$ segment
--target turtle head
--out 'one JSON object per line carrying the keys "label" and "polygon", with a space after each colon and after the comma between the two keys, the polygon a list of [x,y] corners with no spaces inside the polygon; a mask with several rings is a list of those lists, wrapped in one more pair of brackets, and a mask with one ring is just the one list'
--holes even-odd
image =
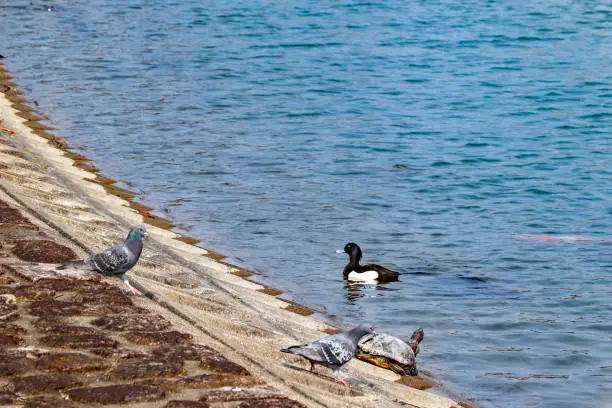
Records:
{"label": "turtle head", "polygon": [[424,332],[422,328],[418,328],[420,329],[415,330],[412,335],[409,341],[411,343],[421,343],[424,338]]}
{"label": "turtle head", "polygon": [[419,343],[424,339],[424,332],[422,328],[418,328],[420,329],[415,330],[408,342],[409,345],[412,349],[416,357],[420,350]]}

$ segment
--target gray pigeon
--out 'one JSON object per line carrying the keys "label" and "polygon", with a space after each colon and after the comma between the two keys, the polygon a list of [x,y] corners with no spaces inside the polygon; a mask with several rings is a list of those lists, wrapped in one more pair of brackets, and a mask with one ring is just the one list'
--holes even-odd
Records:
{"label": "gray pigeon", "polygon": [[360,339],[367,334],[374,333],[374,329],[367,325],[360,325],[348,331],[338,334],[327,336],[313,342],[280,350],[282,352],[301,356],[309,360],[311,365],[310,370],[314,372],[314,363],[319,364],[327,367],[333,370],[334,378],[346,386],[350,385],[347,381],[339,377],[339,372],[342,366],[352,359],[356,353],[357,345]]}
{"label": "gray pigeon", "polygon": [[[107,276],[115,276],[120,275],[122,280],[127,286],[130,292],[139,295],[143,294],[131,286],[127,278],[127,271],[131,269],[137,262],[141,254],[143,247],[142,238],[148,235],[143,225],[138,225],[131,229],[126,239],[120,242],[114,246],[92,256],[85,260],[71,261],[55,268],[58,270],[71,269],[75,269],[87,271],[95,271]],[[109,280],[107,282],[112,284]]]}

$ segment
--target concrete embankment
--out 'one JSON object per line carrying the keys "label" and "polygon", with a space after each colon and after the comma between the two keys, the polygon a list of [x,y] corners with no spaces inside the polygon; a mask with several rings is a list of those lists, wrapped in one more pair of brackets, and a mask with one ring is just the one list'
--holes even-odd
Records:
{"label": "concrete embankment", "polygon": [[[219,261],[217,257],[167,229],[156,227],[155,218],[127,199],[119,189],[116,193],[77,156],[65,150],[65,142],[48,132],[24,102],[0,65],[0,126],[16,132],[0,131],[0,354],[0,406],[52,407],[111,406],[158,407],[400,407],[447,408],[460,406],[452,400],[399,384],[397,375],[354,359],[344,370],[355,384],[348,389],[326,377],[306,373],[307,362],[278,351],[281,347],[316,339],[336,329],[299,313],[303,309],[280,300],[262,286],[239,277],[244,271]],[[130,281],[139,289],[153,294],[152,298],[127,296],[117,287],[110,287],[93,279],[57,277],[53,271],[54,264],[104,249],[123,237],[129,226],[145,222],[151,235],[138,265],[131,271]]]}

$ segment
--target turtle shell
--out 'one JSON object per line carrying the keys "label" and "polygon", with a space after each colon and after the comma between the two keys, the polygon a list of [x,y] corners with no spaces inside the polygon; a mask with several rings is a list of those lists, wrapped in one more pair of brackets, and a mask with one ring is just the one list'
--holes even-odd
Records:
{"label": "turtle shell", "polygon": [[383,368],[392,370],[394,372],[400,375],[407,375],[414,376],[418,375],[418,370],[416,365],[407,365],[399,363],[387,357],[375,355],[367,353],[360,349],[358,349],[356,355],[357,358],[375,365]]}
{"label": "turtle shell", "polygon": [[385,357],[403,365],[410,366],[415,366],[416,362],[415,354],[410,345],[400,339],[390,335],[382,333],[376,333],[367,335],[361,338],[358,345],[359,349],[368,354],[375,356]]}

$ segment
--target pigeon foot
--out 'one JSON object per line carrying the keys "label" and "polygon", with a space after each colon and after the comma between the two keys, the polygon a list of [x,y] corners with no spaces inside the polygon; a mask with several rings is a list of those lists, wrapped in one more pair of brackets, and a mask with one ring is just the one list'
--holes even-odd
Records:
{"label": "pigeon foot", "polygon": [[99,282],[104,283],[110,286],[112,286],[115,284],[111,281],[112,280],[104,279]]}
{"label": "pigeon foot", "polygon": [[128,288],[128,291],[134,295],[137,295],[142,296],[143,294],[131,285],[127,279],[126,278],[125,283]]}
{"label": "pigeon foot", "polygon": [[350,385],[350,383],[344,379],[340,378],[336,378],[335,381],[340,383],[347,387],[351,386]]}

